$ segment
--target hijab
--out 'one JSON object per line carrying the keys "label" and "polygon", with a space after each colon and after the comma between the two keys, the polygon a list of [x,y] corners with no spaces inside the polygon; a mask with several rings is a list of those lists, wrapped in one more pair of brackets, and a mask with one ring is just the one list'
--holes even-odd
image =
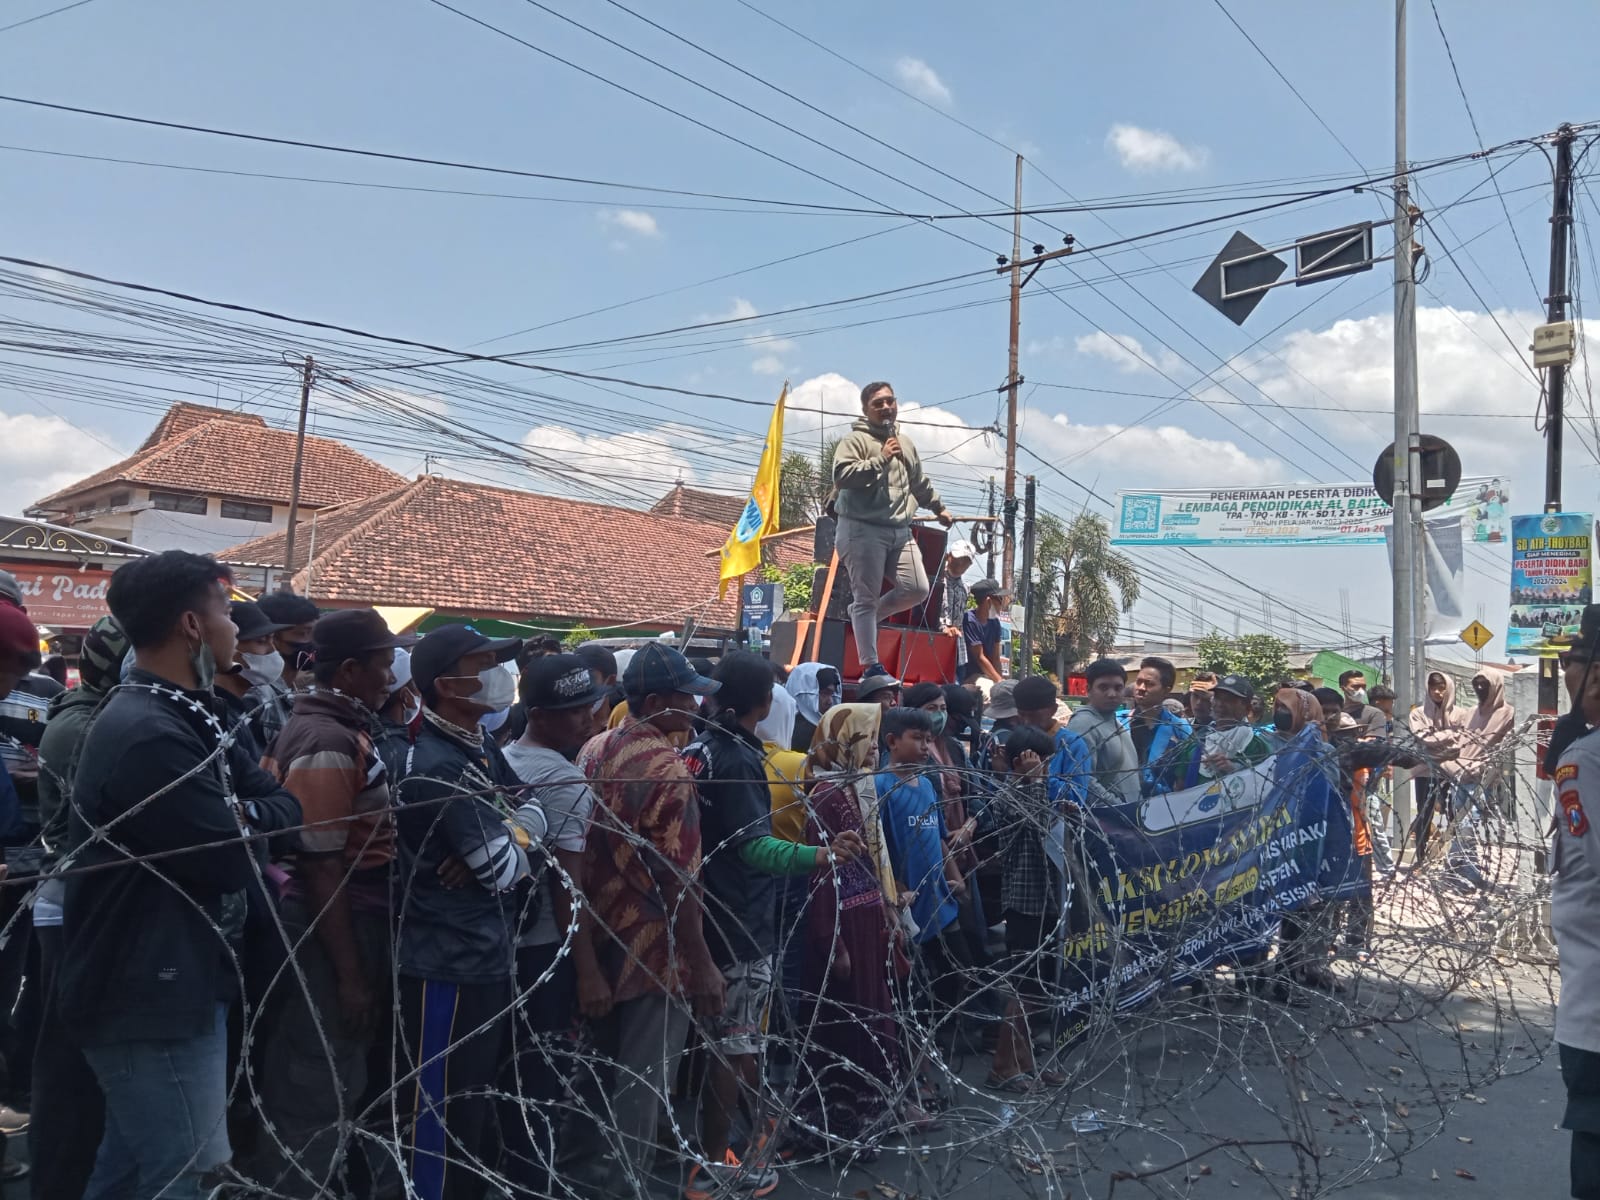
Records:
{"label": "hijab", "polygon": [[879,749],[879,732],[883,711],[880,705],[855,703],[838,705],[824,713],[815,733],[804,771],[808,777],[853,786],[859,807],[865,838],[886,896],[894,897],[896,889],[880,822],[874,773]]}
{"label": "hijab", "polygon": [[1291,728],[1283,733],[1286,738],[1292,738],[1308,727],[1316,727],[1321,733],[1323,725],[1323,716],[1320,704],[1312,693],[1296,688],[1282,688],[1274,696],[1274,707],[1286,708],[1291,713],[1292,721]]}
{"label": "hijab", "polygon": [[820,723],[822,714],[820,708],[820,683],[818,677],[822,671],[832,671],[837,675],[837,669],[822,663],[806,662],[798,665],[790,673],[785,686],[796,704],[799,716],[814,726]]}
{"label": "hijab", "polygon": [[787,750],[793,740],[796,715],[796,702],[783,684],[774,683],[772,690],[772,705],[768,716],[755,727],[755,734],[763,743]]}

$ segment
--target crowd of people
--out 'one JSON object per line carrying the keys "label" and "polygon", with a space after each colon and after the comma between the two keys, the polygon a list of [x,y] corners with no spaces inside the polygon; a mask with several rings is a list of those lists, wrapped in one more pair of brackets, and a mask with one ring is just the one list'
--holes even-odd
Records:
{"label": "crowd of people", "polygon": [[[240,601],[227,568],[206,556],[170,551],[130,561],[112,576],[106,616],[85,639],[76,686],[52,692],[3,730],[25,750],[0,799],[6,845],[41,847],[34,887],[0,891],[16,973],[40,984],[8,1024],[0,1132],[27,1130],[35,1196],[202,1196],[224,1175],[276,1196],[635,1196],[669,1165],[657,1158],[662,1124],[677,1131],[687,1198],[772,1193],[786,1155],[870,1152],[889,1133],[937,1127],[953,1053],[988,1059],[987,1089],[1024,1094],[1060,1086],[1060,994],[1082,986],[1060,954],[1060,938],[1089,928],[1091,901],[1061,851],[1090,831],[1095,809],[1180,792],[1262,764],[1285,744],[1316,744],[1316,768],[1348,807],[1367,877],[1399,867],[1381,776],[1397,766],[1421,772],[1411,858],[1422,857],[1437,821],[1448,831],[1452,879],[1487,889],[1473,830],[1496,790],[1512,716],[1498,672],[1478,672],[1476,709],[1456,709],[1448,677],[1430,676],[1428,705],[1397,721],[1393,693],[1350,671],[1334,690],[1288,680],[1267,695],[1245,676],[1198,673],[1184,691],[1169,660],[1090,662],[1083,703],[1072,709],[1049,677],[1001,679],[987,629],[998,589],[973,588],[966,684],[903,683],[875,664],[850,701],[838,669],[814,662],[783,671],[758,654],[731,650],[712,665],[657,642],[629,651],[491,636],[463,623],[402,635],[370,608],[326,612],[288,591]],[[1320,934],[1285,919],[1281,952],[1254,975],[1269,987],[1338,987]],[[0,697],[41,688],[36,633],[16,597],[0,596]],[[1372,953],[1371,894],[1337,917],[1352,958]],[[673,1091],[699,1099],[693,1115],[673,1110]]]}

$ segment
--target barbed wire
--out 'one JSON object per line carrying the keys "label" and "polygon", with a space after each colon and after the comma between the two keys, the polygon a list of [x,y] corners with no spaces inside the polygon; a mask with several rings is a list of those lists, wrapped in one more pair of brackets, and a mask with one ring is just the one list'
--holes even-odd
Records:
{"label": "barbed wire", "polygon": [[[1373,858],[1352,859],[1349,899],[1313,887],[1303,901],[1242,915],[1212,897],[1162,909],[1152,935],[1142,897],[1119,894],[1120,879],[1159,867],[1169,847],[1160,830],[1114,837],[1088,801],[1070,819],[1030,781],[942,763],[926,770],[976,823],[951,930],[920,943],[902,936],[897,899],[872,882],[853,896],[878,914],[874,961],[851,961],[840,883],[853,865],[836,858],[780,895],[772,998],[736,1123],[747,1173],[776,1170],[785,1189],[822,1197],[975,1194],[1038,1196],[1186,1195],[1207,1174],[1304,1199],[1396,1175],[1493,1081],[1533,1068],[1550,1050],[1553,1001],[1543,855],[1551,805],[1534,780],[1535,728],[1524,721],[1486,764],[1481,787],[1400,734],[1362,768],[1380,776],[1398,759],[1420,764],[1422,824],[1400,828],[1401,785],[1370,784],[1356,798],[1335,748],[1278,747],[1256,768],[1277,785],[1252,819],[1321,778],[1344,807],[1328,809],[1326,842],[1368,821],[1398,868],[1366,876]],[[526,899],[513,892],[497,935],[508,949],[503,994],[444,1040],[444,1057],[495,1041],[496,1079],[467,1098],[493,1111],[487,1137],[457,1137],[447,1117],[438,1161],[493,1195],[595,1195],[562,1149],[580,1129],[631,1195],[662,1188],[738,1189],[736,1178],[709,1181],[695,1110],[708,1069],[739,1070],[718,1029],[679,991],[663,1006],[668,1037],[618,1052],[577,1012],[570,972],[586,922],[612,958],[651,971],[546,845],[529,847],[534,875],[567,915],[538,969],[519,979],[513,957],[529,931]],[[427,886],[403,850],[388,869],[393,911],[383,972],[386,1029],[369,1040],[378,1076],[356,1096],[339,1086],[347,1039],[307,972],[326,913],[269,906],[278,966],[258,978],[236,934],[164,868],[177,855],[265,843],[340,823],[310,820],[267,831],[243,824],[231,842],[144,852],[121,837],[127,819],[90,822],[71,799],[85,834],[50,874],[67,881],[114,869],[147,871],[182,897],[216,941],[238,995],[238,1044],[227,1087],[235,1124],[255,1127],[255,1145],[220,1176],[236,1196],[342,1195],[341,1175],[365,1176],[366,1195],[422,1195],[415,1144],[422,1080],[441,1060],[418,1053],[398,950]],[[683,904],[701,908],[707,938],[750,938],[753,918],[705,888],[706,870],[766,826],[760,820],[684,867],[672,866],[647,834],[609,817],[602,800],[595,824],[651,863],[670,973],[695,952],[679,940]],[[331,1091],[335,1112],[316,1156],[284,1139],[261,1056],[282,1037],[289,1005],[304,1006],[320,1066],[309,1086]],[[991,906],[1009,846],[1018,839],[1061,846],[1032,946],[992,909],[973,927],[966,910]],[[621,1093],[660,1090],[657,1161],[627,1141]],[[809,844],[826,848],[835,834],[810,803],[825,786],[853,795],[876,771],[848,771],[801,781]],[[198,771],[224,767],[235,733],[219,726],[208,757],[128,810],[148,813]],[[488,800],[514,807],[516,788],[456,788],[416,806],[434,809],[429,836],[450,804]],[[865,1009],[844,996],[859,971],[882,981],[889,1003]],[[377,827],[346,854],[339,890],[350,889]],[[251,886],[278,891],[253,851]],[[89,845],[117,855],[115,862],[79,862]],[[551,1029],[542,1009],[563,1003],[570,1017]],[[866,1036],[871,1052],[852,1059],[841,1047]],[[556,1096],[541,1095],[534,1074],[562,1083]],[[1223,830],[1223,812],[1196,825]],[[529,1191],[530,1170],[550,1191]]]}

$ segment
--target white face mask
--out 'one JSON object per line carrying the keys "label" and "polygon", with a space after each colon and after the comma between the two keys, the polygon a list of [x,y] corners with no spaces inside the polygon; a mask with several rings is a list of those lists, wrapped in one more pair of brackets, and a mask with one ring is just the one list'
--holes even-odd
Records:
{"label": "white face mask", "polygon": [[401,718],[401,723],[406,726],[411,726],[421,717],[422,705],[420,699],[414,698],[408,698],[402,709]]}
{"label": "white face mask", "polygon": [[239,657],[242,663],[240,674],[252,687],[265,685],[281,677],[284,669],[284,660],[276,649],[264,654],[240,653]]}
{"label": "white face mask", "polygon": [[505,712],[516,699],[517,683],[510,673],[498,664],[485,669],[476,676],[480,683],[480,688],[476,693],[461,698],[474,704],[484,707],[491,713]]}

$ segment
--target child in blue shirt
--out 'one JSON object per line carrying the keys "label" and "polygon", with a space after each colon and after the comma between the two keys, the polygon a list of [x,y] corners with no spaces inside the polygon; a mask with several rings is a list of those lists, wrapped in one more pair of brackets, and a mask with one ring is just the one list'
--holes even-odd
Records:
{"label": "child in blue shirt", "polygon": [[888,769],[877,776],[876,786],[880,800],[880,818],[895,880],[902,893],[911,893],[910,911],[918,927],[916,954],[938,1004],[946,1012],[959,1004],[970,963],[958,925],[958,897],[967,887],[955,862],[948,853],[942,805],[927,769],[933,718],[921,709],[893,708],[885,713],[882,726],[888,750]]}

